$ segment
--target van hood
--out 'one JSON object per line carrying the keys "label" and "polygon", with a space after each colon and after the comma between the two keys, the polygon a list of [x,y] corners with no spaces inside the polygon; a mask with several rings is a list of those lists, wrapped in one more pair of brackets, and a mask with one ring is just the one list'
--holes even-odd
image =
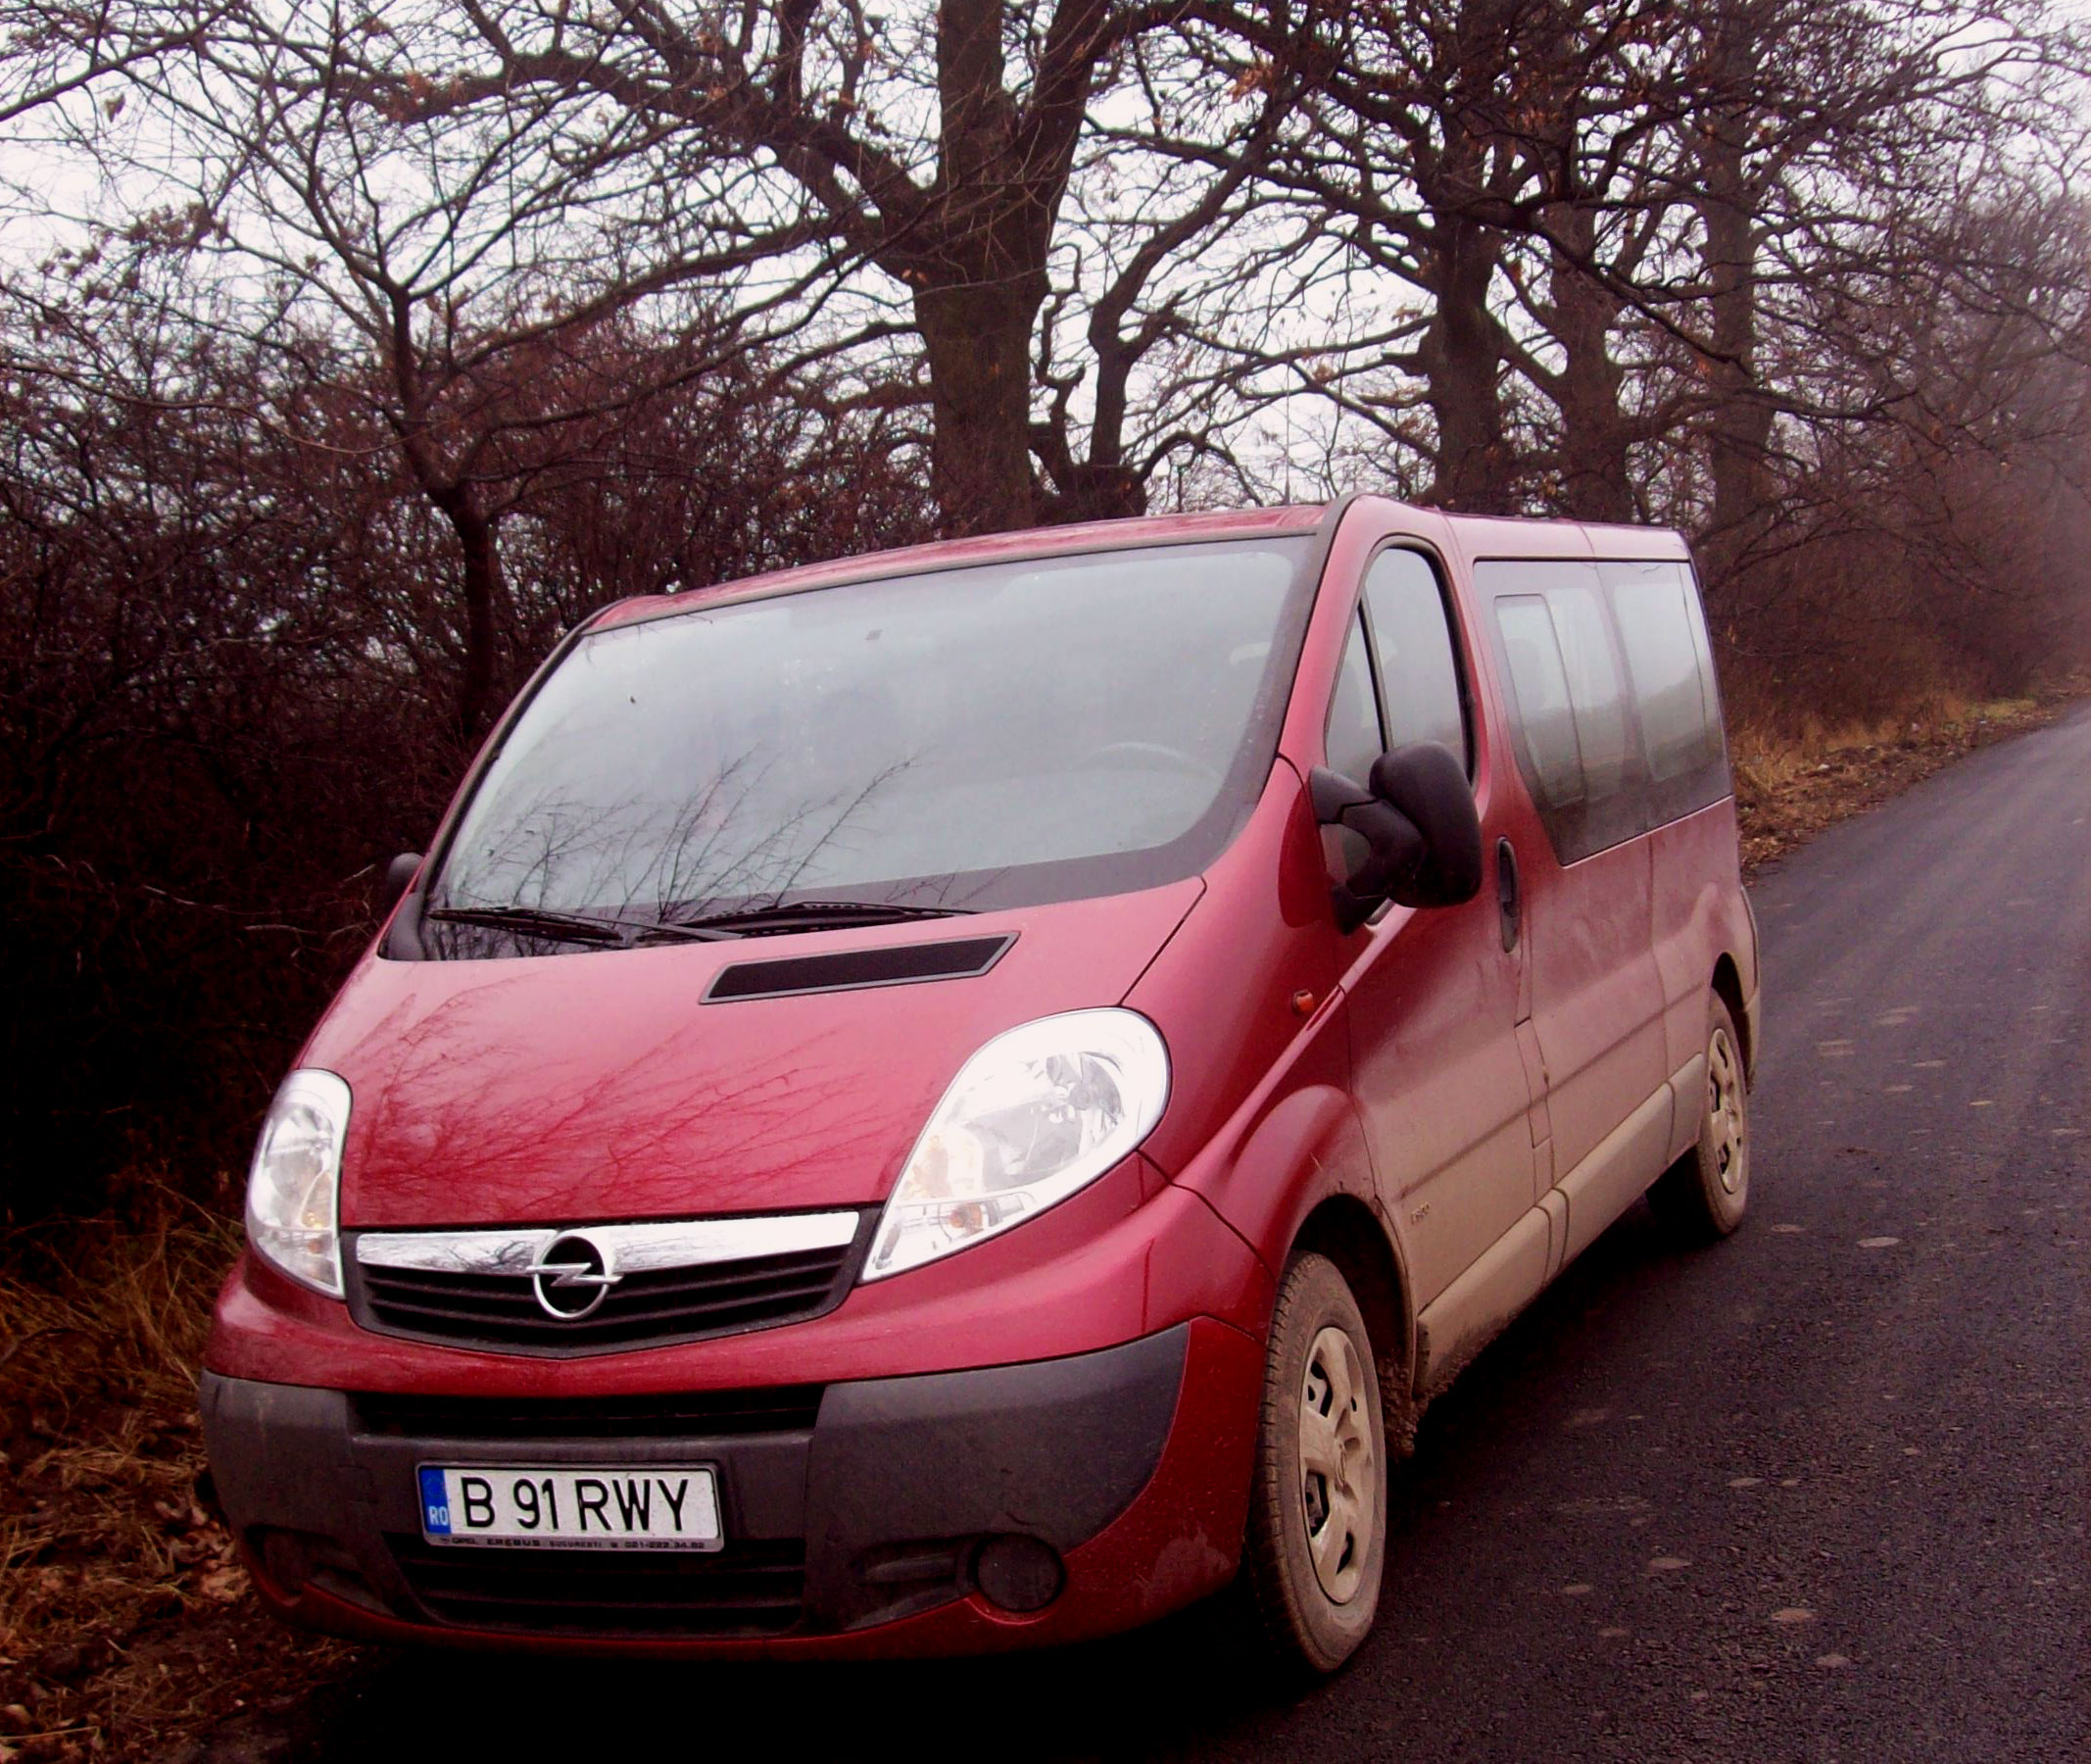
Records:
{"label": "van hood", "polygon": [[[861,1205],[883,1201],[934,1107],[964,1060],[996,1034],[1038,1016],[1119,1003],[1203,892],[1195,878],[1142,893],[895,926],[535,957],[404,961],[365,956],[307,1045],[299,1064],[337,1072],[353,1095],[342,1177],[341,1223],[350,1229],[596,1222]],[[987,972],[971,977],[703,1003],[717,976],[737,964],[1014,934],[1014,941]]]}

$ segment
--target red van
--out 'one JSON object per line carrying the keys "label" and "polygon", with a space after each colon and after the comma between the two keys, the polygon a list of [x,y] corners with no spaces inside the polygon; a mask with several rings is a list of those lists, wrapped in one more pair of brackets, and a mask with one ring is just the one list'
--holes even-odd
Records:
{"label": "red van", "polygon": [[201,1396],[217,1489],[267,1603],[316,1629],[388,1641],[715,1656],[945,1653],[1063,1642],[1137,1625],[1231,1584],[1285,1664],[1334,1670],[1370,1629],[1384,1573],[1387,1469],[1424,1402],[1639,1195],[1701,1239],[1732,1230],[1745,1208],[1758,968],[1707,638],[1686,545],[1668,531],[1456,517],[1361,496],[1326,507],[1162,518],[949,543],[608,608],[559,646],[490,741],[379,936],[315,1032],[266,1118],[251,1177],[248,1250],[220,1296]]}

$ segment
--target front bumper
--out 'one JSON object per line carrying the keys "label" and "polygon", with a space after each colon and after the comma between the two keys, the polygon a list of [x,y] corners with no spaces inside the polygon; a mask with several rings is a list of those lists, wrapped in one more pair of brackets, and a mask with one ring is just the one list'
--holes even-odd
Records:
{"label": "front bumper", "polygon": [[[1142,1624],[1225,1584],[1239,1561],[1262,1367],[1256,1343],[1230,1325],[1202,1316],[1112,1348],[1021,1364],[779,1391],[636,1399],[398,1398],[204,1374],[201,1408],[217,1489],[265,1598],[282,1614],[318,1629],[372,1639],[631,1653],[939,1654],[1081,1639]],[[422,1542],[414,1469],[425,1461],[542,1465],[715,1464],[728,1546],[704,1556],[443,1546]]]}

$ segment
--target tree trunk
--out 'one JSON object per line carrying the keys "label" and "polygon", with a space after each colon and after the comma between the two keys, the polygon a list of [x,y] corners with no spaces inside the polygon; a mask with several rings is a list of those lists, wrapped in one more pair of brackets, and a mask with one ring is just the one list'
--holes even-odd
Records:
{"label": "tree trunk", "polygon": [[500,564],[494,525],[479,510],[467,487],[453,485],[428,490],[429,497],[449,522],[460,543],[462,555],[465,644],[458,690],[456,713],[461,734],[467,744],[476,744],[490,726],[496,712],[497,644],[496,608],[500,590]]}
{"label": "tree trunk", "polygon": [[456,703],[457,725],[467,748],[476,743],[492,721],[496,666],[496,606],[501,584],[494,527],[459,467],[445,460],[430,434],[428,401],[413,328],[413,301],[403,287],[389,287],[388,364],[400,403],[395,424],[398,442],[410,471],[432,506],[447,519],[459,541],[462,554],[465,642]]}
{"label": "tree trunk", "polygon": [[1418,348],[1419,366],[1438,432],[1435,475],[1426,499],[1448,512],[1506,513],[1514,497],[1505,477],[1509,462],[1500,393],[1501,343],[1486,302],[1499,249],[1491,231],[1446,207],[1438,208],[1436,256],[1436,311]]}
{"label": "tree trunk", "polygon": [[952,536],[1027,528],[1038,519],[1038,497],[1030,447],[1030,345],[1045,289],[1045,274],[1026,271],[1006,280],[976,281],[918,290],[913,304],[925,349],[933,393],[932,488],[943,514],[944,531]]}
{"label": "tree trunk", "polygon": [[1711,196],[1704,205],[1712,318],[1710,379],[1718,400],[1710,427],[1710,470],[1713,492],[1707,543],[1724,567],[1732,567],[1748,550],[1764,502],[1764,470],[1771,430],[1771,411],[1757,387],[1753,228],[1750,212],[1740,201]]}
{"label": "tree trunk", "polygon": [[[1751,118],[1745,106],[1732,98],[1714,116],[1703,137],[1700,214],[1705,236],[1705,268],[1711,313],[1709,379],[1716,402],[1708,436],[1712,504],[1703,545],[1716,591],[1726,586],[1753,547],[1766,506],[1766,462],[1774,415],[1757,382],[1755,193],[1748,176],[1747,148]],[[1724,25],[1715,45],[1716,76],[1725,95],[1748,90],[1756,60],[1754,44],[1741,26]]]}
{"label": "tree trunk", "polygon": [[1563,350],[1564,366],[1551,390],[1559,412],[1561,426],[1559,506],[1563,514],[1581,520],[1629,521],[1636,512],[1629,469],[1628,435],[1619,403],[1624,374],[1609,354],[1609,341],[1619,314],[1619,301],[1580,267],[1594,250],[1595,222],[1590,210],[1562,202],[1548,215],[1549,230],[1558,242],[1551,254],[1549,288],[1553,335]]}

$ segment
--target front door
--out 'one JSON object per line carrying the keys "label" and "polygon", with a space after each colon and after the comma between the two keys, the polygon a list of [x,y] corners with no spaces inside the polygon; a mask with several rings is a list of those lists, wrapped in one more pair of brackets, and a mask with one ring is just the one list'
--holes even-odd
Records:
{"label": "front door", "polygon": [[[1506,952],[1492,870],[1479,897],[1458,906],[1418,909],[1391,906],[1348,939],[1346,986],[1353,1042],[1354,1081],[1383,1200],[1404,1241],[1415,1303],[1427,1307],[1534,1206],[1535,1155],[1529,1114],[1532,1100],[1516,1039],[1523,945]],[[1378,753],[1423,740],[1440,741],[1475,768],[1467,635],[1451,616],[1437,562],[1420,548],[1397,546],[1379,551],[1368,567],[1329,720],[1328,762],[1362,784]],[[1483,853],[1495,850],[1502,809],[1482,792]]]}

